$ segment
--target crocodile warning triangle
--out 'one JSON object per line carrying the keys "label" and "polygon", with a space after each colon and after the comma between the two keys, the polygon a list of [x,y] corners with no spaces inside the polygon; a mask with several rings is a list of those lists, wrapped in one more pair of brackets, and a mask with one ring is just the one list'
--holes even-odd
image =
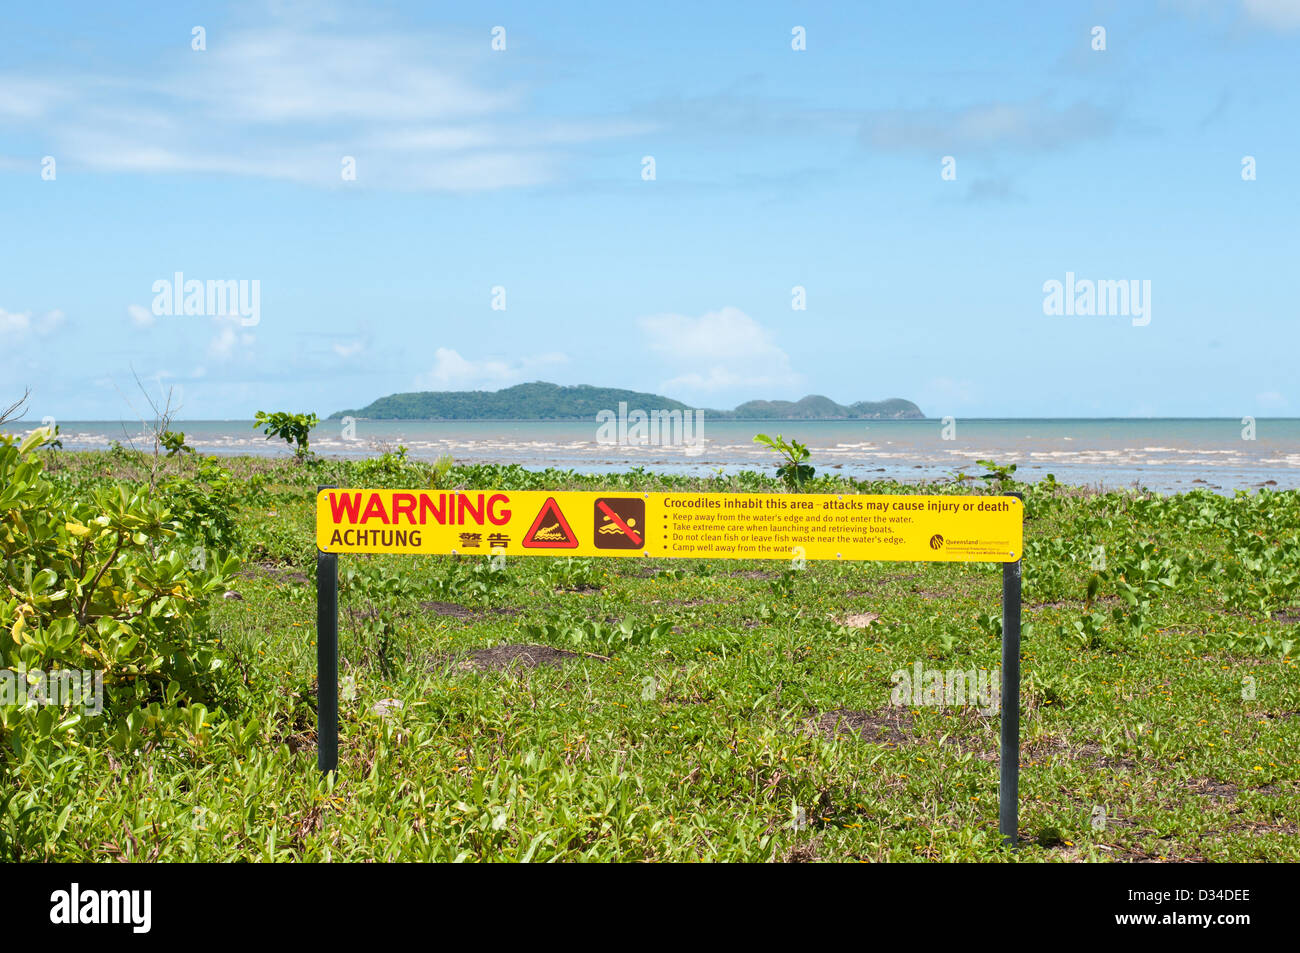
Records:
{"label": "crocodile warning triangle", "polygon": [[560,509],[554,497],[547,499],[521,543],[524,548],[577,548],[579,543],[566,518]]}

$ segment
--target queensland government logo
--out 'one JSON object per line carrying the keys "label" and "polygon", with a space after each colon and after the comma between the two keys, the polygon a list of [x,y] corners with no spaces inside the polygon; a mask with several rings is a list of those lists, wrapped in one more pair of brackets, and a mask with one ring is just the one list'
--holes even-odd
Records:
{"label": "queensland government logo", "polygon": [[929,541],[930,548],[933,550],[940,550],[944,545],[944,537],[940,534],[934,534]]}

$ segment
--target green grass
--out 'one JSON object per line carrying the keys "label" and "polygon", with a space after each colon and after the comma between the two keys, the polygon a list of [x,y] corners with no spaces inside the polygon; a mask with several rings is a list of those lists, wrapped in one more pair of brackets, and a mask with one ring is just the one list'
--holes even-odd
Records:
{"label": "green grass", "polygon": [[[1020,850],[1002,848],[997,831],[997,720],[970,709],[907,708],[889,741],[835,722],[838,717],[890,720],[891,673],[921,660],[926,668],[997,668],[1000,571],[994,564],[814,563],[795,573],[779,562],[509,558],[503,573],[454,557],[341,557],[341,670],[345,678],[339,775],[329,784],[315,771],[313,485],[426,485],[429,469],[395,459],[313,467],[251,460],[222,461],[250,488],[238,515],[244,574],[214,612],[233,688],[200,729],[175,728],[137,750],[119,751],[91,732],[81,748],[51,761],[32,751],[0,774],[0,840],[18,860],[692,860],[951,861],[1300,860],[1300,686],[1295,668],[1300,497],[1290,492],[1250,496],[1095,494],[1064,488],[1027,490]],[[612,477],[455,467],[445,485],[777,490],[771,478],[672,479],[639,472]],[[548,644],[575,654],[561,664],[478,671],[467,652],[511,644]],[[140,459],[88,454],[59,457],[61,478],[89,483],[141,479]],[[808,489],[917,493],[918,488],[821,480]],[[867,628],[844,627],[848,613],[878,613]],[[953,485],[923,491],[981,492]]]}

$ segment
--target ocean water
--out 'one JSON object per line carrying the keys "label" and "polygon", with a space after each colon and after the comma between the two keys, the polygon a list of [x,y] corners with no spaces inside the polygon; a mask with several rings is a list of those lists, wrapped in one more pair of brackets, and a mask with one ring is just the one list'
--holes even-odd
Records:
{"label": "ocean water", "polygon": [[[1178,492],[1202,486],[1222,493],[1268,485],[1281,489],[1300,489],[1300,418],[1258,418],[1253,439],[1245,439],[1242,419],[958,419],[948,431],[939,419],[850,421],[730,421],[705,419],[692,445],[657,443],[610,445],[600,442],[598,424],[594,421],[356,421],[350,434],[339,421],[323,421],[311,435],[312,448],[325,456],[360,458],[405,445],[413,458],[431,460],[445,453],[464,463],[514,463],[537,469],[553,466],[597,473],[640,466],[659,471],[701,474],[771,467],[776,457],[752,440],[755,433],[783,434],[809,445],[814,467],[861,478],[885,478],[914,482],[983,471],[974,461],[984,458],[1018,466],[1017,477],[1034,482],[1050,473],[1065,483],[1116,488],[1140,485],[1158,492]],[[187,421],[173,424],[199,452],[219,454],[289,455],[283,442],[266,440],[249,421]],[[147,450],[151,445],[138,422],[59,421],[65,449],[105,449],[115,440]],[[6,429],[23,432],[37,424],[16,422]]]}

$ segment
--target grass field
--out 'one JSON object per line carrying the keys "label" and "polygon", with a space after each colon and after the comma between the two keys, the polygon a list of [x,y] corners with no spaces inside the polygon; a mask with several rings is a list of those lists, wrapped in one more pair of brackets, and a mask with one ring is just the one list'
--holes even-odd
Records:
{"label": "grass field", "polygon": [[[125,728],[122,708],[82,722],[70,744],[7,744],[0,762],[0,856],[25,860],[1203,861],[1300,861],[1300,687],[1295,666],[1300,597],[1300,495],[1265,491],[1229,499],[1202,492],[1173,497],[1016,485],[1026,496],[1021,809],[1021,849],[1002,848],[997,832],[997,716],[968,707],[891,706],[895,670],[997,670],[1000,568],[994,564],[810,563],[801,571],[777,562],[509,558],[499,571],[482,559],[341,556],[341,770],[330,784],[315,771],[314,485],[782,491],[770,477],[668,478],[641,472],[601,478],[490,467],[436,469],[391,455],[360,463],[228,459],[202,473],[193,458],[165,461],[175,504],[212,522],[234,516],[214,537],[242,561],[225,597],[217,594],[202,622],[219,640],[220,671],[206,705],[186,704],[170,719],[165,685]],[[98,454],[43,453],[47,471],[71,493],[150,483],[150,459],[123,451]],[[978,482],[920,488],[818,479],[807,488],[821,492],[993,492]]]}

